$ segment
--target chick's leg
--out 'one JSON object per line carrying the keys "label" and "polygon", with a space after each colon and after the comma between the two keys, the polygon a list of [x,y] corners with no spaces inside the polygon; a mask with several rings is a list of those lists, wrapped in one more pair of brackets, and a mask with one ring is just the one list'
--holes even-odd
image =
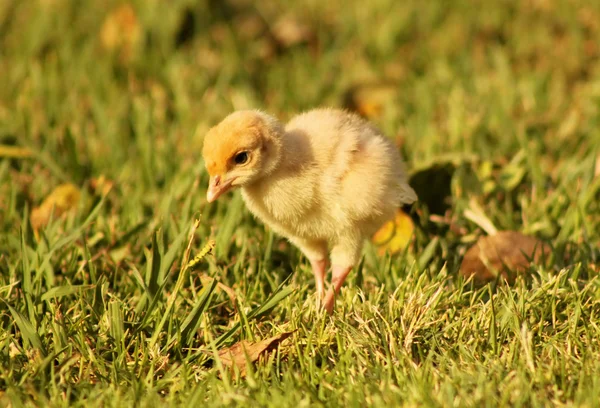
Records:
{"label": "chick's leg", "polygon": [[332,264],[332,283],[324,299],[324,307],[330,315],[333,313],[335,298],[339,292],[349,273],[353,267],[358,261],[362,247],[362,237],[357,233],[348,232],[344,234],[340,234],[340,238],[337,244],[333,246],[331,254]]}
{"label": "chick's leg", "polygon": [[327,259],[319,259],[317,260],[313,259],[309,259],[313,272],[315,279],[316,290],[319,300],[323,297],[325,290],[325,278],[327,266]]}
{"label": "chick's leg", "polygon": [[344,282],[352,268],[352,266],[345,266],[333,265],[332,272],[332,287],[328,291],[326,295],[324,300],[323,305],[325,309],[330,315],[333,313],[335,301],[335,298],[339,292]]}
{"label": "chick's leg", "polygon": [[321,300],[325,292],[325,277],[327,266],[327,244],[325,241],[313,240],[309,240],[298,238],[293,238],[289,240],[302,251],[301,252],[309,259],[315,279],[316,290],[318,299],[319,302]]}

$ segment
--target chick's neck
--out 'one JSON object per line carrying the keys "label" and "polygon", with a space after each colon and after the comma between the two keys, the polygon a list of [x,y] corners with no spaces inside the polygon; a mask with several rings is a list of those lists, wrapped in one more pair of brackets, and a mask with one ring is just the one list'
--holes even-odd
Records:
{"label": "chick's neck", "polygon": [[266,152],[273,156],[266,168],[262,176],[253,183],[245,185],[244,188],[247,192],[252,193],[264,192],[274,181],[281,181],[298,174],[311,162],[310,146],[303,142],[301,135],[294,131],[288,131],[282,130],[280,134],[271,139],[271,148]]}
{"label": "chick's neck", "polygon": [[293,131],[283,131],[280,137],[279,156],[279,162],[274,171],[276,173],[284,173],[293,174],[297,172],[303,167],[312,162],[312,155],[310,152],[310,145],[303,139],[301,134],[297,131],[291,130]]}

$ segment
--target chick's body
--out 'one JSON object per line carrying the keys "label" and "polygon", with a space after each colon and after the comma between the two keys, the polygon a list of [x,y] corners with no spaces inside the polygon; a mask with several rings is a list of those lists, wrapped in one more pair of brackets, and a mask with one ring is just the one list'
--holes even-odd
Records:
{"label": "chick's body", "polygon": [[[276,132],[278,161],[269,172],[241,185],[243,198],[250,211],[280,234],[286,237],[308,257],[314,270],[318,293],[324,294],[324,279],[327,256],[330,250],[333,269],[332,288],[326,296],[325,307],[332,311],[334,298],[350,270],[358,262],[364,239],[375,232],[386,220],[390,219],[401,204],[414,202],[418,198],[408,183],[403,161],[394,145],[373,126],[358,116],[344,111],[332,109],[316,109],[294,117],[284,128]],[[265,114],[253,112],[260,119]],[[267,117],[262,120],[267,123],[273,118]],[[253,114],[245,111],[242,116]]]}
{"label": "chick's body", "polygon": [[[267,177],[242,188],[243,197],[249,209],[277,232],[287,237],[302,249],[305,245],[338,247],[332,258],[332,264],[348,266],[353,265],[358,259],[363,239],[377,230],[385,220],[391,218],[400,204],[413,202],[417,197],[408,185],[403,163],[395,147],[371,125],[359,117],[340,110],[318,109],[297,116],[288,123],[285,129],[281,165]],[[326,257],[326,250],[307,256]]]}

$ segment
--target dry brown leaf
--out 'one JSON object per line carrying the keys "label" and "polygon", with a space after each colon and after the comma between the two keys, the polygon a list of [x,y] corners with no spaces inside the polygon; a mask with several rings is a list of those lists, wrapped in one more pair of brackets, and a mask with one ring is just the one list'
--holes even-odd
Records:
{"label": "dry brown leaf", "polygon": [[399,209],[394,219],[387,222],[373,235],[372,242],[378,247],[378,252],[381,256],[387,251],[393,254],[404,250],[409,243],[412,237],[414,229],[414,224],[410,216]]}
{"label": "dry brown leaf", "polygon": [[228,348],[220,350],[218,354],[220,359],[224,366],[232,368],[235,366],[239,369],[241,376],[245,376],[247,368],[246,362],[256,362],[263,354],[272,350],[278,346],[281,342],[291,336],[296,330],[289,332],[284,332],[270,338],[256,342],[251,342],[247,340],[243,340]]}
{"label": "dry brown leaf", "polygon": [[130,58],[134,48],[139,42],[141,38],[141,29],[134,9],[131,4],[125,3],[118,7],[107,16],[102,26],[100,36],[103,47],[109,51],[115,51],[120,50],[122,58],[126,60]]}
{"label": "dry brown leaf", "polygon": [[32,227],[35,231],[47,224],[51,217],[56,218],[73,209],[78,205],[81,195],[79,189],[74,185],[70,183],[66,183],[58,186],[46,197],[40,206],[33,209],[31,215],[31,223]]}
{"label": "dry brown leaf", "polygon": [[460,268],[460,272],[465,278],[474,277],[474,283],[483,284],[496,279],[499,274],[510,283],[514,282],[517,274],[522,273],[530,266],[530,260],[537,263],[549,256],[551,250],[549,246],[536,238],[513,231],[499,231],[496,235],[483,236],[469,249],[465,255]]}

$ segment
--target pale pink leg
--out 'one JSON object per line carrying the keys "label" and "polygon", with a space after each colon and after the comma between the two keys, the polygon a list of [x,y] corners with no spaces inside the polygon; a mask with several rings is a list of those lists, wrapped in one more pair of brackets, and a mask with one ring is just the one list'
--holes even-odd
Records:
{"label": "pale pink leg", "polygon": [[337,241],[332,247],[331,255],[332,269],[332,275],[331,286],[326,295],[324,301],[324,307],[330,315],[333,313],[335,298],[338,294],[348,275],[352,268],[357,262],[360,256],[362,245],[362,236],[359,230],[353,230],[340,231]]}
{"label": "pale pink leg", "polygon": [[309,259],[312,268],[315,279],[317,296],[319,301],[322,299],[325,293],[325,279],[327,264],[327,259]]}
{"label": "pale pink leg", "polygon": [[324,302],[324,307],[327,312],[331,315],[333,312],[335,302],[335,298],[339,292],[343,284],[352,268],[352,267],[333,265],[332,276],[332,287],[328,291],[325,297]]}
{"label": "pale pink leg", "polygon": [[325,241],[317,240],[310,240],[294,237],[289,240],[300,249],[308,259],[311,265],[315,279],[317,296],[317,304],[319,306],[325,292],[325,282],[324,284],[327,266],[327,244]]}

